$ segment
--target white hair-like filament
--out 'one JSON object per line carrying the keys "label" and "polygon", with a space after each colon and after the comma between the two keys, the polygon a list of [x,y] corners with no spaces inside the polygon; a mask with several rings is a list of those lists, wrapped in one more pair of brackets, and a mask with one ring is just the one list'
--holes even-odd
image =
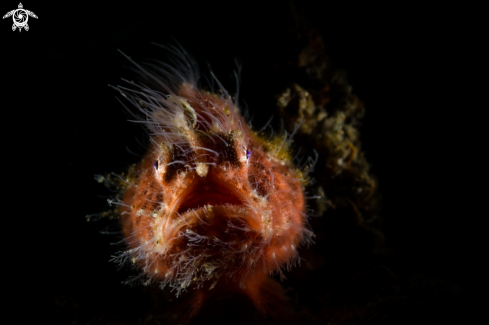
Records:
{"label": "white hair-like filament", "polygon": [[[183,145],[188,143],[188,133],[192,130],[212,130],[222,133],[229,134],[234,130],[244,131],[239,110],[236,103],[211,71],[211,76],[218,85],[221,93],[220,98],[225,104],[214,102],[208,99],[206,103],[198,85],[200,74],[198,67],[194,59],[180,46],[164,46],[155,44],[168,50],[171,55],[169,59],[170,63],[166,63],[153,60],[140,64],[135,62],[125,54],[121,52],[133,65],[132,70],[136,71],[145,82],[135,82],[122,79],[129,86],[110,86],[115,89],[141,113],[139,116],[121,102],[124,107],[135,117],[134,122],[145,124],[151,136],[159,139],[168,144]],[[178,94],[184,86],[193,90],[185,95],[193,98],[187,98]],[[189,100],[199,105],[199,110],[190,106]],[[216,137],[215,133],[208,138]]]}

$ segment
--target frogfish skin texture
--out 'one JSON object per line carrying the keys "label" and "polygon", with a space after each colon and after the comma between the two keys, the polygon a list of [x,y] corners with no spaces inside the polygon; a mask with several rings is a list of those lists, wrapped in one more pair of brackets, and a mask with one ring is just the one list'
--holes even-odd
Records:
{"label": "frogfish skin texture", "polygon": [[219,86],[218,92],[202,90],[198,85],[198,68],[189,55],[181,47],[172,47],[173,65],[164,63],[139,65],[133,62],[150,87],[143,83],[128,82],[128,86],[117,86],[116,90],[140,112],[139,122],[144,123],[150,136],[149,148],[140,162],[130,168],[125,186],[120,196],[119,217],[127,249],[119,254],[120,260],[129,261],[137,267],[148,281],[172,288],[177,296],[184,290],[194,295],[190,313],[197,313],[205,299],[215,292],[230,290],[244,293],[262,313],[273,313],[271,301],[283,295],[280,285],[268,277],[275,272],[283,276],[283,269],[288,269],[298,261],[298,246],[311,240],[312,233],[307,227],[304,187],[307,181],[306,171],[294,166],[289,149],[290,136],[262,137],[252,130],[241,114],[238,105],[216,79]]}

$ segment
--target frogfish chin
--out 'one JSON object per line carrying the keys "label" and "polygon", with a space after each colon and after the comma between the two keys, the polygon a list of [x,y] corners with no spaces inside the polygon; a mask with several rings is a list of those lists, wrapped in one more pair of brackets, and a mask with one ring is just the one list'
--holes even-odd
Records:
{"label": "frogfish chin", "polygon": [[127,249],[119,254],[119,261],[130,262],[139,269],[147,280],[173,289],[177,296],[186,291],[195,293],[191,314],[195,315],[211,293],[227,290],[243,292],[261,312],[273,314],[275,308],[270,300],[284,299],[281,287],[268,276],[276,273],[283,277],[283,271],[298,263],[298,247],[311,240],[312,232],[308,229],[304,188],[307,181],[306,171],[296,167],[292,161],[289,145],[291,140],[289,135],[264,138],[252,129],[242,116],[237,103],[215,78],[220,89],[204,90],[198,86],[199,70],[193,60],[182,47],[167,47],[172,54],[172,64],[162,63],[134,64],[146,83],[128,82],[127,86],[114,87],[139,113],[138,122],[145,124],[150,134],[150,146],[140,162],[130,168],[126,178],[127,182],[119,195],[120,203],[117,208],[121,227]]}

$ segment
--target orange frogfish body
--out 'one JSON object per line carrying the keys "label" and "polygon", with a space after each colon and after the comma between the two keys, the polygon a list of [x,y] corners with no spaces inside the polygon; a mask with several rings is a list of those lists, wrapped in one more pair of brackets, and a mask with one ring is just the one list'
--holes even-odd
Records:
{"label": "orange frogfish body", "polygon": [[[237,105],[221,86],[221,95],[197,89],[195,65],[182,49],[173,48],[181,68],[162,64],[151,69],[137,65],[145,77],[156,84],[155,89],[133,83],[129,88],[117,87],[118,91],[146,116],[142,122],[147,124],[151,136],[150,147],[140,163],[130,168],[128,183],[122,195],[120,222],[128,249],[122,253],[124,258],[131,261],[152,281],[174,289],[178,295],[182,291],[197,291],[202,302],[215,287],[244,292],[261,312],[269,312],[267,293],[271,290],[268,275],[290,268],[298,259],[297,247],[309,239],[312,234],[306,227],[304,184],[304,174],[292,164],[288,147],[289,138],[263,139],[253,132],[240,113]],[[194,312],[198,311],[202,303],[194,303]]]}

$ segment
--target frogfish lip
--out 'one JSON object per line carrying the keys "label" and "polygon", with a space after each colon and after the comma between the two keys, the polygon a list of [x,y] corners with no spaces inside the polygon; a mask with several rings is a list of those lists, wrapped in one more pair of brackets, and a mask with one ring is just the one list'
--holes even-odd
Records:
{"label": "frogfish lip", "polygon": [[250,228],[255,229],[259,226],[259,221],[255,213],[250,208],[249,204],[244,204],[249,201],[246,195],[234,184],[210,173],[206,178],[195,180],[186,190],[182,192],[172,208],[173,218],[184,218],[186,224],[202,223],[206,224],[213,223],[215,219],[240,219],[246,223]]}

